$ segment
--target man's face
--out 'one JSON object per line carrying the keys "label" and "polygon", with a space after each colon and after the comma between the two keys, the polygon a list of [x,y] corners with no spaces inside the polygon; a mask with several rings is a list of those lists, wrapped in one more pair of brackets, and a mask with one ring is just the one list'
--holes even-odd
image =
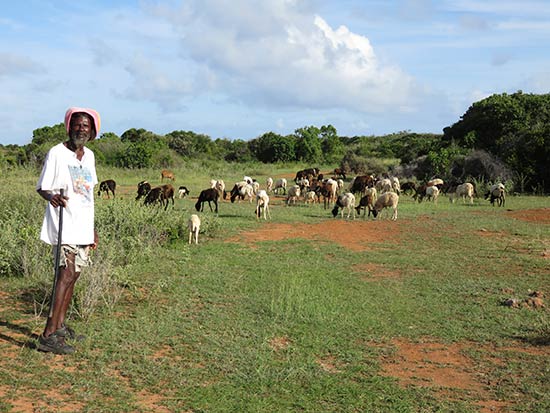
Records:
{"label": "man's face", "polygon": [[82,147],[90,140],[92,136],[93,130],[90,120],[87,115],[77,115],[72,116],[70,124],[70,133],[69,135],[71,140],[77,148]]}

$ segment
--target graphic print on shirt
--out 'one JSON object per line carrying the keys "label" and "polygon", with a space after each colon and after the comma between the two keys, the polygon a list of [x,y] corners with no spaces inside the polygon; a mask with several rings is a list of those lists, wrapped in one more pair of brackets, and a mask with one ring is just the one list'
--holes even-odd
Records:
{"label": "graphic print on shirt", "polygon": [[83,201],[92,202],[93,198],[93,184],[91,171],[87,167],[73,166],[69,166],[69,170],[72,182],[73,189],[74,193],[83,196]]}

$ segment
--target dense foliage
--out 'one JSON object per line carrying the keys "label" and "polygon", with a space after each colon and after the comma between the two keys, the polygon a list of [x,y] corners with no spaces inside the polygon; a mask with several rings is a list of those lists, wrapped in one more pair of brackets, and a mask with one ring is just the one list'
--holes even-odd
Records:
{"label": "dense foliage", "polygon": [[[309,126],[296,129],[294,133],[286,136],[269,132],[248,141],[221,139],[212,140],[209,136],[189,131],[173,131],[163,136],[144,129],[129,129],[120,136],[107,132],[90,144],[100,165],[128,168],[143,168],[176,167],[190,159],[221,160],[232,162],[244,162],[283,163],[296,162],[313,165],[324,163],[338,165],[350,174],[387,172],[422,181],[437,176],[457,182],[472,179],[488,181],[510,181],[515,191],[550,192],[550,117],[550,96],[518,93],[495,95],[473,104],[458,122],[444,129],[444,134],[422,134],[405,131],[383,136],[339,136],[333,125]],[[23,147],[12,145],[0,148],[0,167],[15,165],[40,166],[47,151],[52,145],[65,139],[65,130],[62,123],[51,127],[47,126],[34,131],[31,143]]]}
{"label": "dense foliage", "polygon": [[459,121],[444,130],[443,141],[447,143],[453,142],[462,147],[486,151],[499,158],[529,187],[542,189],[547,192],[550,188],[550,170],[548,166],[550,162],[550,94],[541,95],[527,94],[518,92],[510,95],[506,94],[494,95],[473,104],[462,117]]}

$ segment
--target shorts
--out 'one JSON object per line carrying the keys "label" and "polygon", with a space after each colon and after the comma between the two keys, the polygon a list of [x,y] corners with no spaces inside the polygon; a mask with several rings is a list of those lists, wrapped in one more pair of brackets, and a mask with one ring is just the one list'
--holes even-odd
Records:
{"label": "shorts", "polygon": [[[68,254],[74,254],[75,260],[75,272],[81,272],[82,267],[87,267],[92,265],[91,259],[89,255],[90,247],[89,245],[81,245],[63,244],[61,246],[61,250],[59,266],[62,267],[66,267],[67,263],[70,258],[67,257]],[[57,250],[57,246],[55,244],[53,247],[54,265],[55,267],[55,259]]]}

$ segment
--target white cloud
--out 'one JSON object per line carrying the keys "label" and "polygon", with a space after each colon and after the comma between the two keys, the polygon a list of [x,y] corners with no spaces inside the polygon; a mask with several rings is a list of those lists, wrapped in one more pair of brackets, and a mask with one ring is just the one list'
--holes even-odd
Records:
{"label": "white cloud", "polygon": [[183,77],[172,77],[167,72],[162,70],[153,62],[139,53],[129,62],[125,66],[125,70],[133,77],[134,83],[123,94],[129,99],[143,99],[155,102],[160,106],[162,110],[167,112],[184,109],[182,101],[189,93],[193,92],[193,83]]}
{"label": "white cloud", "polygon": [[299,7],[300,3],[275,1],[259,3],[252,8],[246,1],[246,7],[222,1],[197,2],[189,2],[180,10],[157,9],[155,14],[169,20],[181,35],[182,55],[194,59],[199,72],[209,73],[210,84],[219,94],[224,94],[249,105],[282,106],[289,108],[347,108],[358,111],[379,111],[382,107],[411,108],[410,100],[415,86],[412,78],[396,66],[382,66],[378,60],[368,38],[352,32],[344,25],[335,30],[320,16]]}

